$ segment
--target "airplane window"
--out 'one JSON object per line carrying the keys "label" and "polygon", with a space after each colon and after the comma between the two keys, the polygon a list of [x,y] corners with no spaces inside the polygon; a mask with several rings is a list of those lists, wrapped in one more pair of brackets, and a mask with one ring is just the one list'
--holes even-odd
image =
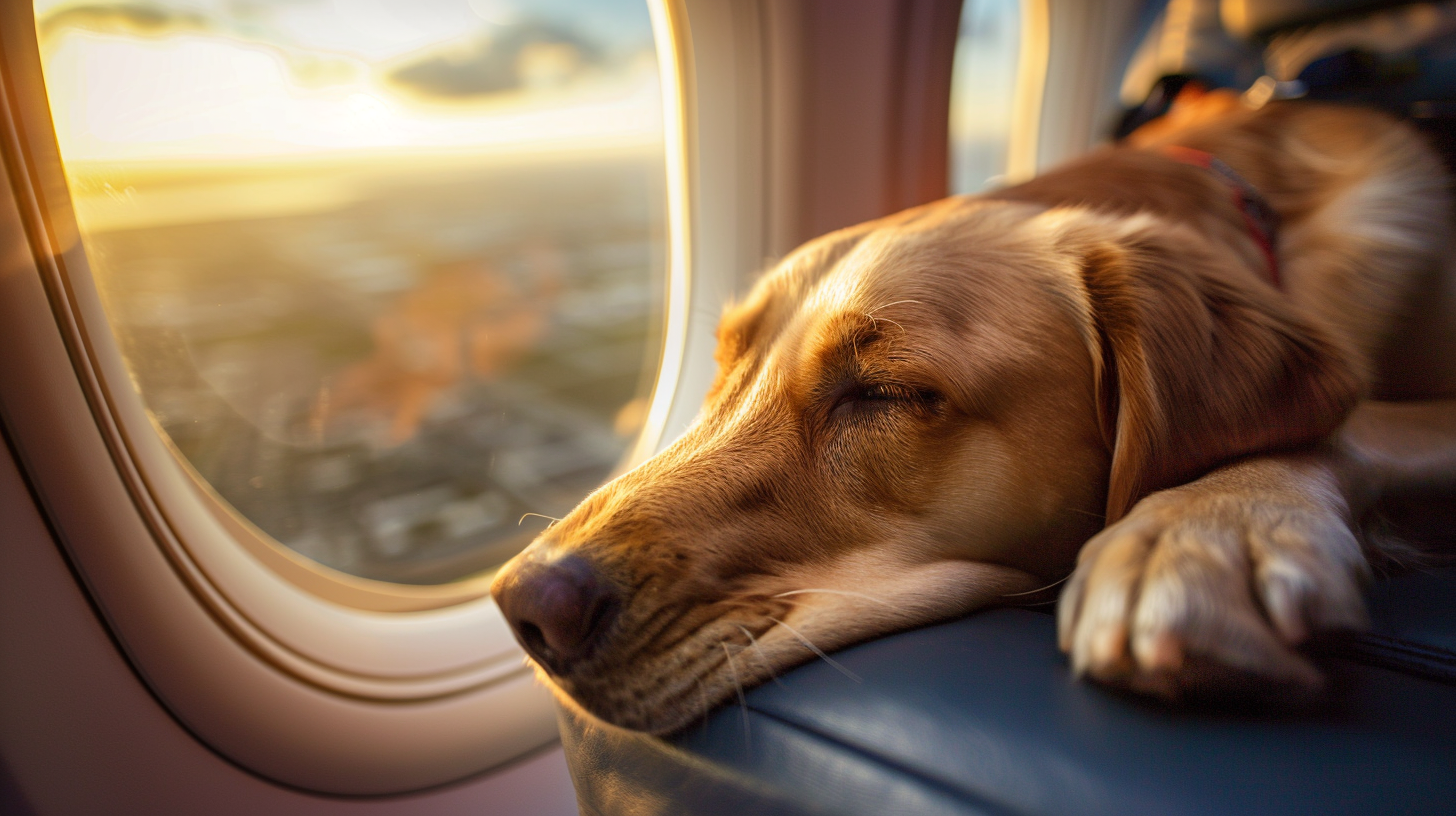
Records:
{"label": "airplane window", "polygon": [[648,10],[643,0],[100,0],[37,0],[37,28],[55,125],[87,254],[130,373],[155,422],[189,466],[250,523],[305,557],[353,575],[401,583],[441,584],[497,566],[609,476],[643,425],[659,353],[666,250],[661,92]]}
{"label": "airplane window", "polygon": [[950,117],[950,170],[949,189],[952,194],[975,193],[1000,184],[1006,171],[1019,45],[1020,0],[966,0],[962,9],[953,66]]}

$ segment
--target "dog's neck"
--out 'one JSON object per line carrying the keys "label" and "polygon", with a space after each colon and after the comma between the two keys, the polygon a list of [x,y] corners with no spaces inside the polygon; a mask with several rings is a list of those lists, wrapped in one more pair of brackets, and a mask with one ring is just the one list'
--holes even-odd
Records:
{"label": "dog's neck", "polygon": [[1204,168],[1219,178],[1229,189],[1235,206],[1243,216],[1248,231],[1264,257],[1269,280],[1277,288],[1283,288],[1276,247],[1280,220],[1278,214],[1258,190],[1229,166],[1211,153],[1177,145],[1167,145],[1160,150],[1166,156],[1180,162]]}

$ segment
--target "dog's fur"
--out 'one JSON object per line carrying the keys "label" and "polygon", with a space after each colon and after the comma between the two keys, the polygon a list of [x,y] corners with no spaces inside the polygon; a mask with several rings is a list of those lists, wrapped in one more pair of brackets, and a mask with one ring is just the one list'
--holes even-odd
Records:
{"label": "dog's fur", "polygon": [[[677,729],[738,690],[837,647],[995,604],[1017,602],[1071,574],[1060,599],[1060,638],[1076,672],[1133,689],[1175,695],[1229,672],[1316,686],[1319,672],[1292,647],[1317,630],[1362,624],[1360,585],[1371,551],[1358,521],[1385,491],[1456,484],[1456,402],[1355,407],[1369,396],[1432,399],[1456,394],[1456,332],[1444,259],[1450,206],[1442,163],[1406,126],[1374,112],[1276,103],[1256,112],[1219,100],[1046,176],[987,196],[949,199],[821,237],[782,260],[720,324],[717,380],[695,425],[669,449],[595,492],[501,572],[496,592],[510,588],[521,565],[578,554],[621,595],[620,613],[593,652],[548,679],[593,715],[618,725],[662,733]],[[1166,143],[1212,152],[1261,191],[1282,218],[1279,288],[1271,284],[1265,260],[1223,180],[1158,151]]]}

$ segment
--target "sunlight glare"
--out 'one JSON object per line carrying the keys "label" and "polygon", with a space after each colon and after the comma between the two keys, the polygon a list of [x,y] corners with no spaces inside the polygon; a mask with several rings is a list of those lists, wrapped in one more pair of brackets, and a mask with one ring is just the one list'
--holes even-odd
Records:
{"label": "sunlight glare", "polygon": [[[429,152],[573,151],[655,145],[662,139],[660,87],[651,65],[622,76],[565,82],[559,54],[549,69],[556,76],[479,102],[418,104],[382,82],[376,67],[344,55],[330,55],[334,81],[312,88],[299,81],[280,50],[220,37],[188,34],[153,41],[77,32],[63,38],[47,57],[47,78],[64,155],[72,162],[235,160],[346,151]],[[542,73],[542,54],[537,51],[527,68]]]}

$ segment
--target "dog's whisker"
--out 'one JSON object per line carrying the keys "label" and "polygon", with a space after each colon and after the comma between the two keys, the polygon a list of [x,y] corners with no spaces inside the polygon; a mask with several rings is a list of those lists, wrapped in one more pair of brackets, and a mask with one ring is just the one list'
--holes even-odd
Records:
{"label": "dog's whisker", "polygon": [[744,731],[745,747],[750,743],[749,722],[746,703],[742,684],[740,681],[735,662],[726,642],[720,642],[728,661],[731,674],[740,706],[741,716]]}
{"label": "dog's whisker", "polygon": [[779,596],[758,596],[751,599],[739,599],[725,598],[715,601],[714,604],[737,609],[750,610],[755,616],[759,615],[768,603],[772,601],[772,608],[786,610],[793,608],[792,602],[781,600],[776,600]]}
{"label": "dog's whisker", "polygon": [[534,516],[549,520],[547,527],[547,530],[556,523],[561,522],[561,519],[547,515],[533,512],[527,512],[522,515],[518,521],[518,527],[521,525],[526,517]]}
{"label": "dog's whisker", "polygon": [[768,672],[771,681],[778,685],[783,686],[776,673],[772,669],[772,665],[763,651],[754,635],[745,627],[741,625],[736,625],[738,629],[744,633],[748,638],[749,642]]}
{"label": "dog's whisker", "polygon": [[1068,580],[1072,574],[1070,573],[1061,579],[1044,586],[1034,589],[1021,592],[1004,594],[999,597],[1008,598],[1032,595],[1036,594],[1061,584]]}
{"label": "dog's whisker", "polygon": [[859,598],[883,605],[887,607],[898,611],[900,608],[883,599],[854,591],[820,588],[804,588],[780,593],[771,597],[782,598],[811,593],[830,594]]}
{"label": "dog's whisker", "polygon": [[1051,600],[1028,602],[1018,605],[1021,607],[1029,607],[1050,605],[1058,603],[1058,599],[1049,599]]}
{"label": "dog's whisker", "polygon": [[832,658],[822,650],[816,646],[797,630],[785,622],[773,617],[767,618],[788,631],[809,649],[828,664],[856,683],[861,683],[863,679]]}
{"label": "dog's whisker", "polygon": [[896,321],[888,318],[880,318],[865,312],[865,316],[870,319],[873,323],[877,324],[880,322],[888,322],[900,329],[903,334],[908,334],[903,326]]}
{"label": "dog's whisker", "polygon": [[919,305],[923,302],[912,299],[903,299],[883,304],[867,311],[865,314],[873,319],[874,313],[886,308],[897,305],[911,303]]}

